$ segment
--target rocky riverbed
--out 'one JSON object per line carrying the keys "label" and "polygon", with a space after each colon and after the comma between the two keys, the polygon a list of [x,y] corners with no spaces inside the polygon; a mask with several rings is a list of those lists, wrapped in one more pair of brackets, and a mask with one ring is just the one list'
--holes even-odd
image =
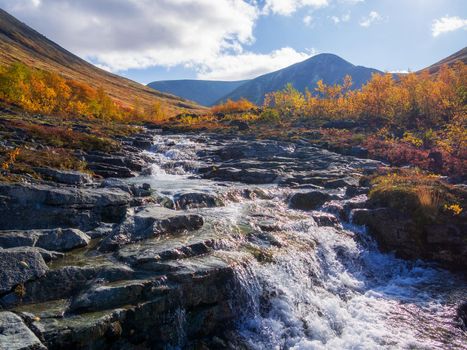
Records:
{"label": "rocky riverbed", "polygon": [[[127,140],[120,154],[91,153],[82,155],[102,180],[91,179],[87,174],[46,170],[50,182],[0,185],[0,349],[225,349],[466,349],[467,284],[462,273],[444,270],[430,260],[401,260],[392,253],[410,252],[411,237],[405,237],[398,219],[388,215],[375,224],[379,208],[368,207],[367,190],[359,181],[363,174],[370,173],[380,166],[380,162],[341,155],[300,142],[263,141],[197,134],[173,135],[150,131]],[[433,233],[429,248],[435,251],[435,244],[444,248],[439,255],[405,254],[409,258],[427,257],[447,266],[466,267],[465,231],[457,227],[447,241]],[[364,225],[372,226],[370,233]]]}

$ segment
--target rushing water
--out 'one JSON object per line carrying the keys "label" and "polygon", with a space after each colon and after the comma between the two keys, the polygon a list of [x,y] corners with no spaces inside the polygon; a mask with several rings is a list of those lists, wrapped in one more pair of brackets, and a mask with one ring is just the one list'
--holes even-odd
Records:
{"label": "rushing water", "polygon": [[[269,199],[239,200],[227,200],[225,207],[199,209],[208,222],[207,228],[228,242],[223,249],[243,246],[247,243],[259,247],[265,246],[272,255],[272,259],[260,262],[253,259],[248,266],[237,271],[237,277],[248,299],[245,303],[245,315],[238,326],[238,336],[248,348],[257,349],[467,349],[467,335],[456,324],[456,307],[467,298],[467,286],[461,277],[424,262],[408,262],[380,252],[364,228],[341,222],[341,227],[318,227],[310,214],[289,209],[286,200],[292,189],[269,185],[262,188],[270,194]],[[215,143],[208,144],[185,136],[156,136],[154,150],[147,155],[154,160],[153,175],[134,179],[139,182],[150,182],[153,188],[169,197],[181,192],[225,193],[249,187],[241,184],[215,182],[194,177],[195,169],[201,165],[196,153],[207,147],[216,148]],[[274,235],[278,242],[277,246],[269,246],[260,239],[248,239],[246,233],[256,232],[262,220],[281,229]]]}

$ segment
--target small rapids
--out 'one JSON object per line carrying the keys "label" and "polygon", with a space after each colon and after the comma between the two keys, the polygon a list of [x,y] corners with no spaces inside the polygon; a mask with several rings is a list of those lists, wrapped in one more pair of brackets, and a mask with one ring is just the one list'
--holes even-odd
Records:
{"label": "small rapids", "polygon": [[[342,222],[334,227],[319,227],[310,213],[289,209],[286,199],[293,189],[271,185],[254,186],[228,182],[221,183],[196,177],[196,169],[207,164],[197,156],[209,149],[216,149],[217,143],[205,137],[176,136],[156,136],[154,149],[147,154],[154,162],[152,175],[139,178],[133,181],[150,182],[152,187],[169,196],[181,191],[194,191],[218,194],[248,188],[261,188],[269,194],[268,198],[243,199],[239,197],[226,202],[224,207],[199,209],[217,235],[231,242],[230,249],[261,248],[270,254],[267,259],[251,260],[248,266],[237,271],[237,277],[247,298],[242,319],[238,324],[236,334],[246,349],[467,349],[467,335],[456,323],[456,308],[467,296],[467,285],[462,277],[422,261],[412,262],[401,260],[390,254],[381,253],[365,228]],[[275,227],[274,236],[278,243],[272,246],[256,234],[264,221]]]}

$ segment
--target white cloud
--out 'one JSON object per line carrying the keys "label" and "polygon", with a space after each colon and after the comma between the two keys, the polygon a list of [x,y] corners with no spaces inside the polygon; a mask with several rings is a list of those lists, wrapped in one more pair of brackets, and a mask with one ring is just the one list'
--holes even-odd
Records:
{"label": "white cloud", "polygon": [[350,19],[351,18],[350,13],[348,13],[346,14],[339,16],[341,17],[335,16],[328,17],[335,23],[333,24],[337,24],[341,22],[348,22]]}
{"label": "white cloud", "polygon": [[132,68],[144,68],[157,65],[168,66],[190,63],[199,63],[226,53],[242,52],[243,46],[254,42],[253,27],[259,15],[258,7],[245,0],[101,0],[97,1],[93,0],[0,0],[0,7],[12,13],[40,32],[78,55],[114,71],[120,71]]}
{"label": "white cloud", "polygon": [[198,78],[203,79],[226,80],[234,80],[249,79],[273,71],[286,67],[290,65],[304,60],[315,54],[316,50],[310,50],[307,52],[299,52],[289,47],[285,47],[274,51],[268,54],[259,54],[250,52],[246,52],[235,55],[223,55],[207,61],[204,65],[199,67]]}
{"label": "white cloud", "polygon": [[348,22],[350,19],[351,18],[350,13],[348,13],[341,16],[341,21],[344,22]]}
{"label": "white cloud", "polygon": [[318,8],[325,7],[329,5],[329,0],[266,0],[263,9],[262,13],[265,14],[272,13],[286,16],[290,15],[299,9],[303,7],[307,7]]}
{"label": "white cloud", "polygon": [[361,18],[363,19],[359,22],[360,26],[364,27],[368,27],[375,23],[379,22],[383,20],[383,18],[379,13],[375,11],[371,11],[367,17]]}
{"label": "white cloud", "polygon": [[312,24],[313,18],[309,15],[308,15],[303,18],[303,22],[306,26],[310,26]]}
{"label": "white cloud", "polygon": [[405,69],[407,70],[390,70],[389,73],[396,74],[407,74],[411,71],[409,70]]}
{"label": "white cloud", "polygon": [[332,16],[330,17],[332,21],[336,24],[338,24],[340,22],[340,18],[336,16]]}
{"label": "white cloud", "polygon": [[436,37],[443,33],[454,31],[462,28],[467,30],[467,19],[463,19],[459,17],[455,16],[451,17],[445,16],[439,19],[435,19],[432,24],[432,33],[433,37]]}

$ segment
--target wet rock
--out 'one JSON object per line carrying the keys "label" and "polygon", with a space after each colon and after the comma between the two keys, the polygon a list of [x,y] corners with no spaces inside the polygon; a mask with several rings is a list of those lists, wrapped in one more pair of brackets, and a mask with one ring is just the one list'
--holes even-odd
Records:
{"label": "wet rock", "polygon": [[351,186],[357,186],[358,184],[358,179],[350,177],[346,178],[335,179],[327,181],[323,184],[325,188],[330,188],[334,189]]}
{"label": "wet rock", "polygon": [[39,303],[51,300],[66,298],[76,294],[92,285],[97,281],[104,282],[112,282],[132,278],[134,273],[132,269],[126,266],[118,264],[114,264],[110,266],[91,266],[87,267],[69,266],[47,271],[41,278],[24,284],[25,290],[24,296],[20,298],[14,293],[7,294],[0,299],[0,304],[5,307],[10,307],[20,304]]}
{"label": "wet rock", "polygon": [[116,284],[90,287],[92,288],[83,292],[73,299],[68,309],[69,312],[75,312],[92,311],[105,310],[121,306],[123,305],[134,304],[149,297],[155,297],[157,290],[157,281],[142,281],[137,280],[133,281],[124,281]]}
{"label": "wet rock", "polygon": [[152,264],[156,264],[166,260],[183,259],[209,253],[213,250],[217,241],[208,235],[199,235],[201,236],[183,237],[185,236],[175,237],[168,237],[163,239],[146,241],[140,244],[133,245],[129,245],[120,249],[116,254],[119,259],[135,268],[152,268]]}
{"label": "wet rock", "polygon": [[141,139],[134,139],[133,141],[133,145],[136,147],[147,150],[151,149],[152,145],[153,147],[153,142],[149,140],[139,138]]}
{"label": "wet rock", "polygon": [[107,165],[114,166],[122,168],[126,168],[133,171],[142,171],[145,165],[144,161],[138,159],[134,159],[131,155],[126,152],[125,154],[120,156],[104,154],[99,152],[92,154],[88,154],[84,156],[88,164],[98,164],[102,165],[106,164]]}
{"label": "wet rock", "polygon": [[59,183],[67,184],[72,185],[80,185],[87,184],[92,182],[92,177],[88,174],[76,171],[70,171],[60,170],[49,168],[35,168],[34,170],[39,173]]}
{"label": "wet rock", "polygon": [[0,249],[0,294],[10,291],[13,287],[31,280],[36,279],[42,276],[47,272],[48,268],[43,258],[39,252],[21,248],[12,248],[8,249]]}
{"label": "wet rock", "polygon": [[366,225],[377,241],[380,248],[384,251],[394,251],[399,257],[410,259],[424,259],[437,261],[445,267],[452,269],[465,269],[467,258],[466,229],[462,229],[462,225],[457,226],[455,222],[437,224],[421,225],[407,214],[391,208],[379,208],[375,209],[356,209],[352,211],[352,220],[355,224],[362,225]]}
{"label": "wet rock", "polygon": [[131,185],[126,182],[120,179],[114,178],[105,178],[101,183],[99,187],[106,188],[117,188],[129,194],[132,194]]}
{"label": "wet rock", "polygon": [[307,210],[314,210],[318,208],[323,205],[327,201],[333,198],[331,195],[325,192],[319,191],[311,191],[304,193],[297,193],[293,195],[290,199],[290,207],[294,209]]}
{"label": "wet rock", "polygon": [[94,172],[97,175],[107,178],[111,177],[128,178],[134,177],[136,175],[128,168],[123,166],[119,166],[102,163],[92,163],[88,164],[88,168]]}
{"label": "wet rock", "polygon": [[464,302],[458,306],[457,311],[457,318],[459,322],[460,327],[464,330],[467,330],[467,301]]}
{"label": "wet rock", "polygon": [[56,187],[44,185],[12,184],[0,184],[0,227],[12,230],[44,229],[62,227],[71,227],[87,230],[96,226],[101,222],[120,222],[125,216],[131,200],[131,195],[115,188],[97,188],[91,189],[64,187]]}
{"label": "wet rock", "polygon": [[369,192],[369,188],[367,187],[360,186],[356,185],[351,185],[346,188],[346,192],[345,193],[346,197],[354,197],[358,195],[365,194]]}
{"label": "wet rock", "polygon": [[179,194],[174,196],[174,202],[175,208],[180,209],[188,209],[195,208],[212,207],[223,206],[224,204],[222,200],[213,195],[205,193],[199,193],[194,192],[190,193]]}
{"label": "wet rock", "polygon": [[86,233],[91,239],[100,238],[110,235],[112,233],[114,226],[114,224],[106,223],[102,223],[97,227],[92,230],[86,232]]}
{"label": "wet rock", "polygon": [[0,349],[11,350],[46,350],[46,348],[37,337],[26,325],[20,317],[11,312],[0,312]]}
{"label": "wet rock", "polygon": [[246,158],[265,158],[289,155],[294,152],[295,148],[294,144],[286,143],[281,143],[273,141],[258,141],[254,142],[250,142],[241,144],[231,144],[224,147],[220,149],[217,153],[222,159],[226,160]]}
{"label": "wet rock", "polygon": [[178,212],[161,207],[153,206],[147,206],[123,223],[115,228],[114,232],[109,236],[103,240],[99,248],[102,251],[112,251],[123,245],[153,237],[167,233],[175,233],[185,231],[190,231],[199,229],[203,224],[203,219],[200,215],[192,214],[181,214]]}
{"label": "wet rock", "polygon": [[90,242],[90,237],[83,232],[77,229],[63,229],[60,228],[56,229],[16,231],[0,231],[0,247],[9,248],[23,246],[33,246],[55,251],[68,251],[77,248],[86,246]]}
{"label": "wet rock", "polygon": [[339,226],[341,226],[339,221],[335,215],[328,213],[316,211],[315,210],[312,214],[313,219],[314,219],[318,226],[341,227]]}
{"label": "wet rock", "polygon": [[413,258],[417,256],[421,256],[421,249],[418,243],[420,238],[414,234],[414,223],[409,217],[389,208],[380,208],[376,209],[354,209],[352,212],[352,222],[358,225],[366,225],[375,237],[380,248],[384,251],[396,251],[398,255],[404,258]]}
{"label": "wet rock", "polygon": [[[227,181],[240,182],[248,184],[266,184],[275,182],[279,175],[278,172],[261,169],[241,169],[230,167],[215,168],[210,167],[201,175],[205,178],[221,181]],[[206,170],[201,170],[202,172]]]}

